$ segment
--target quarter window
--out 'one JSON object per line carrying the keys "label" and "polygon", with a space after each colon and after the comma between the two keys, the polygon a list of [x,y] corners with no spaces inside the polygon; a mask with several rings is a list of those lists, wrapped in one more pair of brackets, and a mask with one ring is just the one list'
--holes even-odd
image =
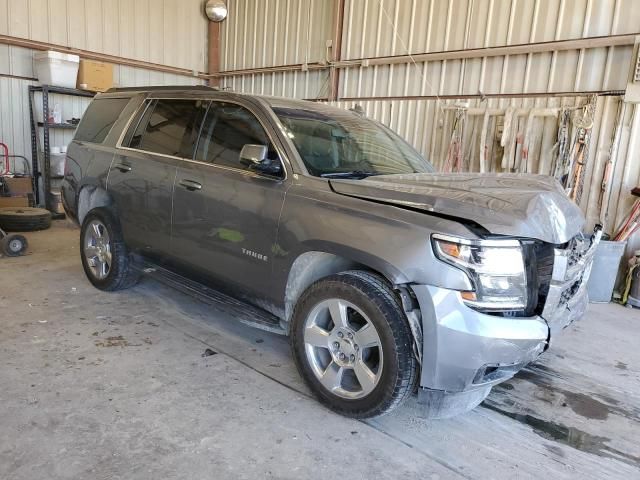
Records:
{"label": "quarter window", "polygon": [[212,102],[211,106],[203,124],[201,138],[196,152],[195,159],[201,161],[245,170],[249,170],[250,166],[240,161],[240,153],[244,145],[251,144],[268,146],[267,158],[278,161],[278,156],[260,122],[248,109],[236,104],[221,102]]}
{"label": "quarter window", "polygon": [[145,151],[191,159],[194,151],[201,123],[209,102],[200,100],[161,99],[149,105],[131,138],[129,146]]}
{"label": "quarter window", "polygon": [[83,120],[78,127],[74,140],[81,141],[96,143],[102,143],[123,110],[130,100],[129,98],[106,98],[102,99],[96,99],[92,101],[83,116]]}

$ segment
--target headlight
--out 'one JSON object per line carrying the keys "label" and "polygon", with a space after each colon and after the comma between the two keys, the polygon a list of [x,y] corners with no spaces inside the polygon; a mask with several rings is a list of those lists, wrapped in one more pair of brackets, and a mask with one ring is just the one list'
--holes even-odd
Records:
{"label": "headlight", "polygon": [[474,308],[483,311],[505,311],[524,310],[527,305],[527,286],[525,265],[523,257],[523,252],[520,242],[516,240],[471,240],[443,235],[433,234],[432,239],[435,255],[441,260],[465,271],[474,287],[474,291],[466,291],[461,293],[464,303]]}

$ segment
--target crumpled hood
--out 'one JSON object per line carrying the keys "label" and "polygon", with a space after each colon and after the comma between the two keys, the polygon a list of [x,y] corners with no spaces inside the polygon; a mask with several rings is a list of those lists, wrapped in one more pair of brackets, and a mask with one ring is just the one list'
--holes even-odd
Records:
{"label": "crumpled hood", "polygon": [[375,176],[360,180],[330,180],[333,190],[340,194],[433,212],[476,222],[491,233],[532,238],[556,244],[565,243],[582,230],[585,220],[580,210],[565,194],[560,185],[553,177],[527,174],[460,174],[408,174]]}

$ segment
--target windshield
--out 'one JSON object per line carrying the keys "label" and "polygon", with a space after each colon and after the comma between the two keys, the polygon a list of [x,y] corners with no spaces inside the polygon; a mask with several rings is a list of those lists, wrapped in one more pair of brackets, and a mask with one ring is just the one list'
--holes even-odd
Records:
{"label": "windshield", "polygon": [[315,176],[364,178],[373,175],[417,173],[429,173],[434,171],[433,167],[417,152],[395,133],[381,124],[348,111],[342,111],[335,109],[317,110],[282,107],[273,107],[274,111],[285,128],[285,132],[292,141],[310,174]]}

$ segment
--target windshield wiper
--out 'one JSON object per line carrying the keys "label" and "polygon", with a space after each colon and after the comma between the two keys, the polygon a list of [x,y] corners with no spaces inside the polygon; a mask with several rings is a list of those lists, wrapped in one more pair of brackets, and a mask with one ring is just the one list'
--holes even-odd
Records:
{"label": "windshield wiper", "polygon": [[355,178],[362,179],[371,176],[377,175],[377,172],[369,172],[357,170],[352,171],[340,172],[328,172],[320,174],[320,177],[327,178]]}

